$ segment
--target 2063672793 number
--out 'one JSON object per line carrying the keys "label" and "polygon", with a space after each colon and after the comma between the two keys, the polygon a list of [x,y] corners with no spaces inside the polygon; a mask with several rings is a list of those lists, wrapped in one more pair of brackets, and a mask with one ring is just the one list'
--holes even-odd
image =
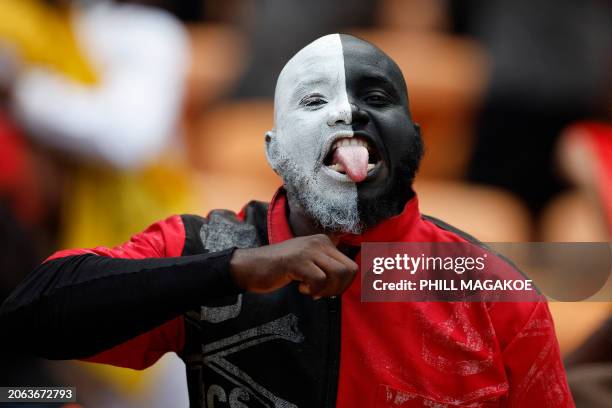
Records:
{"label": "2063672793 number", "polygon": [[5,402],[76,402],[76,387],[0,387],[0,403]]}

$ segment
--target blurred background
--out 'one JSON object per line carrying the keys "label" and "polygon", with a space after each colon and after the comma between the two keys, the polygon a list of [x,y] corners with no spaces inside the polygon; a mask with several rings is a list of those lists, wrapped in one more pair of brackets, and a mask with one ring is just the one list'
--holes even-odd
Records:
{"label": "blurred background", "polygon": [[[205,213],[217,207],[238,210],[251,199],[269,201],[280,182],[266,164],[263,149],[264,132],[272,127],[274,81],[286,61],[307,43],[326,33],[347,32],[373,42],[395,59],[406,76],[414,119],[422,126],[427,151],[416,185],[422,212],[442,219],[488,242],[561,241],[609,241],[612,230],[612,3],[607,0],[273,0],[94,1],[90,0],[0,0],[0,302],[35,265],[57,248],[116,245],[153,222],[174,213]],[[145,372],[74,362],[46,362],[4,351],[0,354],[0,385],[74,385],[82,406],[127,407],[187,406],[184,369],[178,358],[169,354]],[[612,387],[612,304],[599,302],[555,303],[550,304],[578,407],[609,406]]]}

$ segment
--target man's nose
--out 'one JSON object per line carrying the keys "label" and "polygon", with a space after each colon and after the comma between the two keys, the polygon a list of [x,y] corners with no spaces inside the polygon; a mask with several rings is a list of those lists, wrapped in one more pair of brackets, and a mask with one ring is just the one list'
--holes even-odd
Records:
{"label": "man's nose", "polygon": [[356,103],[351,102],[349,103],[344,103],[338,106],[330,112],[327,122],[329,126],[343,125],[351,125],[355,123],[362,123],[368,121],[368,117],[367,113],[360,109]]}

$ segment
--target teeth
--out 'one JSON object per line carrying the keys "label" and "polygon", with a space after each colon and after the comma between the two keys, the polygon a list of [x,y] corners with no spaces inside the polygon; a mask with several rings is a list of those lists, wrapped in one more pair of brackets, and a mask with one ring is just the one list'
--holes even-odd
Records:
{"label": "teeth", "polygon": [[[327,166],[327,167],[332,170],[341,173],[345,173],[345,169],[343,165],[339,163],[338,163]],[[372,163],[368,163],[367,167],[367,171],[369,171],[375,168],[376,165]]]}
{"label": "teeth", "polygon": [[333,144],[332,148],[335,149],[339,147],[346,146],[363,146],[369,149],[368,143],[365,140],[352,137],[350,138],[343,138],[338,140]]}
{"label": "teeth", "polygon": [[340,163],[335,163],[337,164],[333,164],[329,166],[327,167],[337,172],[345,172],[345,170],[344,166]]}

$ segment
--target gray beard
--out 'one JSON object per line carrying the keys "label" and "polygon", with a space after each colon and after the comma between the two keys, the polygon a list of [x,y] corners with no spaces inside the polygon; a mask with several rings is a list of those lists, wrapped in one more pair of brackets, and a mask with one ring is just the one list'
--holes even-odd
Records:
{"label": "gray beard", "polygon": [[364,227],[359,215],[356,185],[348,183],[335,181],[324,176],[314,170],[309,171],[300,167],[287,155],[279,150],[275,143],[270,147],[274,152],[270,157],[272,166],[282,178],[289,197],[297,202],[309,217],[321,226],[325,231],[360,234]]}

